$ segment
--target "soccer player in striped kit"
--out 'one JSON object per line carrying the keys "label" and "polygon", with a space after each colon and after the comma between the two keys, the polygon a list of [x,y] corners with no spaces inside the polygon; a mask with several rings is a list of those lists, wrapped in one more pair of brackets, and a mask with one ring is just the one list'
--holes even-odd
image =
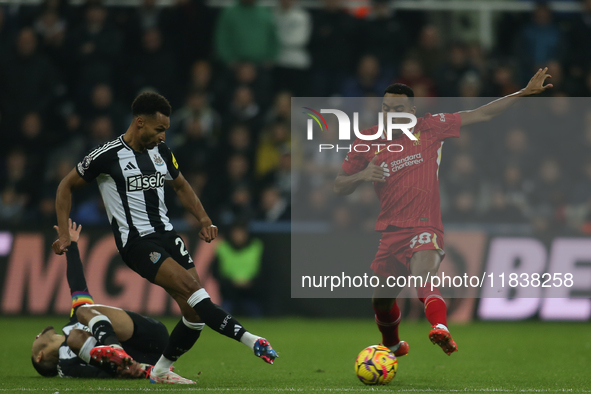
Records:
{"label": "soccer player in striped kit", "polygon": [[217,237],[218,229],[213,224],[195,193],[180,171],[176,159],[165,143],[165,132],[170,126],[171,107],[167,100],[159,94],[150,92],[140,94],[132,104],[133,119],[126,133],[94,149],[61,181],[57,191],[56,204],[59,232],[59,238],[53,244],[54,253],[63,254],[71,243],[67,227],[70,210],[72,190],[97,180],[118,249],[125,263],[143,277],[165,289],[175,300],[184,315],[170,335],[169,343],[162,356],[151,371],[150,381],[156,383],[194,384],[192,380],[186,379],[171,371],[171,366],[178,358],[192,347],[199,335],[203,323],[218,332],[242,343],[252,349],[255,355],[271,365],[278,355],[267,340],[249,332],[232,316],[212,302],[206,290],[202,287],[192,259],[182,239],[175,231],[169,220],[164,199],[164,183],[168,180],[183,205],[202,225],[199,235],[202,240],[210,242]]}

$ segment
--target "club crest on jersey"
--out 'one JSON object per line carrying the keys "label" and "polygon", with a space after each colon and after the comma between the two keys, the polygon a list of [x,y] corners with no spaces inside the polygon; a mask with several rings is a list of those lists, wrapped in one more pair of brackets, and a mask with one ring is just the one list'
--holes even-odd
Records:
{"label": "club crest on jersey", "polygon": [[418,132],[414,134],[417,139],[416,141],[413,141],[413,146],[421,145],[420,135],[420,131],[418,131]]}
{"label": "club crest on jersey", "polygon": [[157,263],[159,260],[161,256],[161,254],[157,252],[151,252],[149,255],[149,257],[152,262],[153,263]]}
{"label": "club crest on jersey", "polygon": [[165,164],[163,160],[160,155],[157,154],[154,158],[154,161],[156,165],[161,166]]}
{"label": "club crest on jersey", "polygon": [[77,165],[78,170],[82,176],[85,172],[89,167],[92,160],[92,157],[89,155],[85,156],[82,161]]}

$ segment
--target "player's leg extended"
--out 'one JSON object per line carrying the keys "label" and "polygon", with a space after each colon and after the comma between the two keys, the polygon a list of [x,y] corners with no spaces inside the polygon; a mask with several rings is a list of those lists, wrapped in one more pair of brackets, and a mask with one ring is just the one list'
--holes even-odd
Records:
{"label": "player's leg extended", "polygon": [[184,304],[188,304],[197,314],[204,323],[215,331],[238,341],[254,350],[255,355],[272,364],[277,355],[266,339],[257,336],[250,333],[233,317],[218,306],[212,303],[209,295],[201,285],[196,271],[190,272],[177,263],[171,258],[167,258],[161,265],[155,278],[154,282],[165,289],[177,302],[181,308],[185,308]]}
{"label": "player's leg extended", "polygon": [[372,305],[375,312],[375,318],[378,328],[382,334],[382,344],[394,352],[397,357],[408,354],[409,347],[407,343],[399,339],[398,329],[401,318],[401,313],[396,302],[396,298],[403,289],[397,287],[389,288],[386,283],[386,277],[379,275],[380,281],[380,285],[374,288],[372,300]]}
{"label": "player's leg extended", "polygon": [[442,257],[438,250],[422,250],[414,253],[411,258],[410,265],[411,274],[414,276],[419,276],[423,278],[423,286],[417,288],[417,292],[419,300],[424,303],[426,317],[432,325],[432,329],[429,335],[431,341],[441,347],[445,353],[449,355],[457,350],[457,346],[455,342],[452,338],[447,327],[447,309],[438,287],[432,287],[430,282],[426,282],[427,278],[437,274]]}

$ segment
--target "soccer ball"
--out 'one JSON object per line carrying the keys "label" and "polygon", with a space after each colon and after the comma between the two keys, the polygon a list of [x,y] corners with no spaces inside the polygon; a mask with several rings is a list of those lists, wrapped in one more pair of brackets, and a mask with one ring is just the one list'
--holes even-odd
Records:
{"label": "soccer ball", "polygon": [[366,348],[360,352],[355,361],[355,372],[360,381],[367,385],[384,385],[390,382],[396,375],[398,362],[394,354],[387,348],[383,346],[375,345]]}

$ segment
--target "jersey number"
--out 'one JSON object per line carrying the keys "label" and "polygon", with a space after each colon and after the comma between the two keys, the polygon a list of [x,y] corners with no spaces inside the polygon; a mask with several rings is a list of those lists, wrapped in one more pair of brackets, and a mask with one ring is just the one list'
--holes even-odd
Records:
{"label": "jersey number", "polygon": [[[189,253],[186,249],[185,245],[183,241],[180,237],[177,237],[175,240],[175,244],[180,246],[180,251],[182,256],[185,256],[189,254]],[[189,255],[189,262],[193,262],[192,258]]]}
{"label": "jersey number", "polygon": [[420,244],[424,244],[432,242],[431,241],[431,233],[425,232],[424,232],[420,234],[411,239],[410,246],[412,248],[414,248],[417,242]]}

